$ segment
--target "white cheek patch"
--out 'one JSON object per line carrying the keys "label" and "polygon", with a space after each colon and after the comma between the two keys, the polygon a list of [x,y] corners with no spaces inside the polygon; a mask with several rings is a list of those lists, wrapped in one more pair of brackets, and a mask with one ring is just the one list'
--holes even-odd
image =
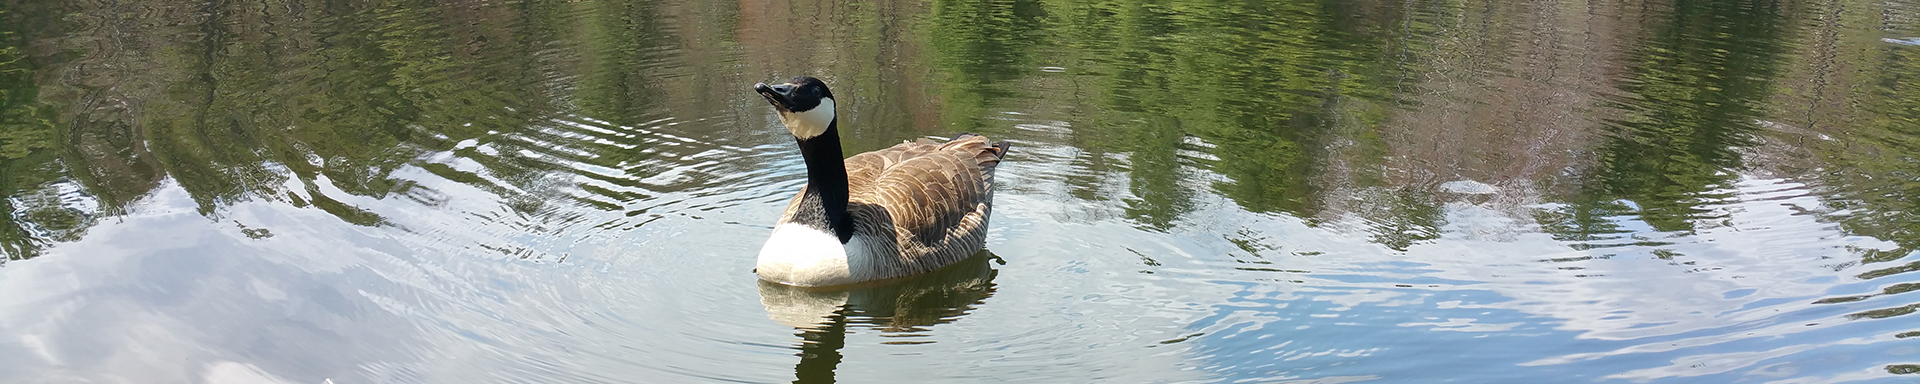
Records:
{"label": "white cheek patch", "polygon": [[832,98],[823,98],[818,106],[807,111],[798,113],[784,112],[780,114],[783,123],[789,130],[792,135],[801,139],[809,139],[820,135],[825,132],[834,119],[835,115],[835,106]]}

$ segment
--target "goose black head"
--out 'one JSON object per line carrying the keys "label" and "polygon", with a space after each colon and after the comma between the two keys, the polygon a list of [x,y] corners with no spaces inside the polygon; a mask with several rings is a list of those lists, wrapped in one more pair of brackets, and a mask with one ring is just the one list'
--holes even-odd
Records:
{"label": "goose black head", "polygon": [[835,106],[831,92],[821,80],[806,76],[797,76],[785,83],[774,85],[760,83],[754,84],[754,90],[766,99],[778,112],[783,123],[794,137],[804,140],[819,136],[831,127],[835,118]]}

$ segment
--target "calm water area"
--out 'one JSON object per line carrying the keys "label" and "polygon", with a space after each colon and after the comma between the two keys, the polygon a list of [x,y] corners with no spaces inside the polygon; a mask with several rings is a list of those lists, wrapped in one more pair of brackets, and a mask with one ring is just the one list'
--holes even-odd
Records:
{"label": "calm water area", "polygon": [[[1067,1],[1063,0],[392,0],[0,0],[0,339],[0,383],[982,383],[1920,383],[1920,198],[1920,1],[1498,0]],[[987,252],[953,267],[901,282],[846,291],[806,291],[758,282],[753,258],[807,172],[796,145],[751,85],[805,74],[823,78],[836,94],[848,154],[971,131],[1014,143],[1000,169]]]}

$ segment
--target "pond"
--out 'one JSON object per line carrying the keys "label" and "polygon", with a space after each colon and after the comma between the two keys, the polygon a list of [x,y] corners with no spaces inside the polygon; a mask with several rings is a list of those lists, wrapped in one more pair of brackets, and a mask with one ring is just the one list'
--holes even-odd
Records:
{"label": "pond", "polygon": [[[0,382],[356,383],[379,382],[979,382],[1538,383],[1916,382],[1920,366],[1920,114],[1920,3],[1896,1],[1351,1],[763,0],[0,1],[0,12],[0,278]],[[847,153],[972,131],[1014,144],[1000,168],[986,253],[906,282],[847,291],[804,291],[757,281],[753,258],[806,173],[797,147],[750,85],[805,74],[825,79],[837,97]]]}

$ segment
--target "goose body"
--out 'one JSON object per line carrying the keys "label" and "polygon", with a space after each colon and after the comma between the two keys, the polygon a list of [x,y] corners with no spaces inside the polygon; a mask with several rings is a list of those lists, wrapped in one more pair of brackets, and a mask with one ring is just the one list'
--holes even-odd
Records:
{"label": "goose body", "polygon": [[922,139],[842,159],[831,93],[820,80],[804,76],[776,86],[756,84],[755,89],[773,105],[800,148],[808,168],[808,182],[790,202],[758,256],[755,270],[761,279],[780,284],[808,287],[838,286],[914,275],[936,269],[970,257],[984,246],[992,199],[994,169],[1010,146],[977,135],[963,134],[944,144]]}

